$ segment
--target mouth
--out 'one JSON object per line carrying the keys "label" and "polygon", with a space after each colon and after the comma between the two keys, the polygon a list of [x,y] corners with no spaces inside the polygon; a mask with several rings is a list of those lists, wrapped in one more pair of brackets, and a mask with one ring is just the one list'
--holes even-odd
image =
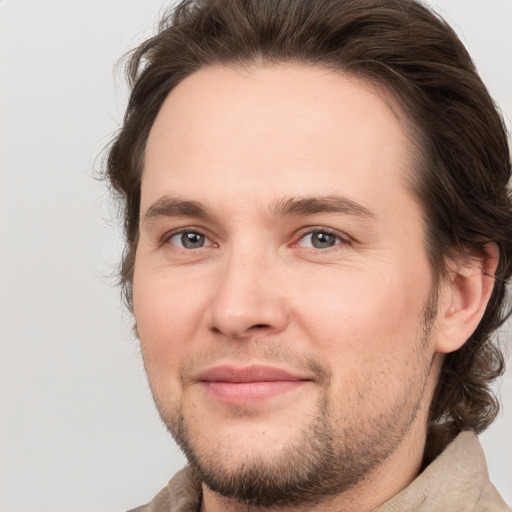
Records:
{"label": "mouth", "polygon": [[297,374],[280,368],[257,365],[238,367],[226,365],[210,368],[198,374],[195,380],[203,386],[210,397],[219,402],[234,405],[246,405],[264,401],[293,391],[313,381],[310,376]]}

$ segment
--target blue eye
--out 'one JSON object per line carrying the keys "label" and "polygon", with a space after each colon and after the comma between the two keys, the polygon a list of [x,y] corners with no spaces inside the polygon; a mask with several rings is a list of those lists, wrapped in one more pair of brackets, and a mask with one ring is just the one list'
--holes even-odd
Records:
{"label": "blue eye", "polygon": [[184,231],[186,232],[181,232],[174,235],[169,238],[169,241],[171,244],[181,248],[188,249],[198,249],[203,247],[207,244],[208,240],[206,236],[200,233],[193,231]]}
{"label": "blue eye", "polygon": [[312,232],[308,233],[302,237],[298,244],[303,247],[306,247],[318,249],[328,249],[333,247],[341,243],[342,241],[340,237],[328,231],[317,230]]}

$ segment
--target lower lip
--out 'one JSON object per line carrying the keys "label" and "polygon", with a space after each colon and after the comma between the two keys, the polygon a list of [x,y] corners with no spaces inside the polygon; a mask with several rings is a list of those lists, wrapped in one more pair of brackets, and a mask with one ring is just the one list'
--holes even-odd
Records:
{"label": "lower lip", "polygon": [[269,381],[243,382],[237,383],[216,381],[203,383],[207,388],[208,392],[217,400],[224,403],[236,405],[246,405],[250,403],[260,402],[276,396],[284,394],[297,389],[301,387],[309,381],[303,380],[295,380],[291,381]]}

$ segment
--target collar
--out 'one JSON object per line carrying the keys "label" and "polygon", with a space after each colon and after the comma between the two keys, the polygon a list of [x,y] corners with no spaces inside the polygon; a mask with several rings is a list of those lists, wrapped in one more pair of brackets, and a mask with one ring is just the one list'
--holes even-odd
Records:
{"label": "collar", "polygon": [[494,486],[490,483],[484,453],[475,432],[466,431],[460,433],[431,464],[427,466],[412,483],[373,512],[437,512],[441,510],[449,510],[453,512],[480,511],[507,512],[511,510],[500,497]]}

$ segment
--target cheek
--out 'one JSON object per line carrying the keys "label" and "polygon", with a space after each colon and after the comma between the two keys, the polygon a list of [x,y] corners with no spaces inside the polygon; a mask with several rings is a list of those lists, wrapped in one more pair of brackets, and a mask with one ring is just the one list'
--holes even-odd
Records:
{"label": "cheek", "polygon": [[363,411],[368,407],[377,411],[394,403],[399,396],[403,398],[403,389],[411,389],[428,363],[421,341],[423,331],[422,311],[429,294],[429,276],[416,273],[415,278],[390,271],[382,272],[366,267],[365,272],[351,272],[333,279],[324,279],[317,275],[301,294],[301,302],[298,306],[304,315],[297,315],[301,322],[301,330],[308,333],[308,337],[315,344],[314,349],[330,366],[332,378],[331,393],[344,403],[344,410]]}
{"label": "cheek", "polygon": [[[314,351],[330,366],[332,380],[329,393],[335,414],[344,415],[350,414],[371,419],[379,415],[379,411],[389,410],[399,404],[407,403],[409,393],[416,399],[424,378],[425,369],[428,365],[428,355],[421,343],[423,328],[421,317],[425,300],[428,296],[428,283],[413,283],[390,273],[380,275],[378,280],[368,279],[369,273],[356,277],[355,273],[342,279],[323,282],[317,277],[308,292],[304,291],[301,302],[298,307],[304,313],[295,315],[301,323],[300,330],[306,332]],[[401,411],[395,411],[398,417]]]}
{"label": "cheek", "polygon": [[134,310],[141,347],[145,363],[149,372],[154,367],[179,367],[180,363],[191,351],[191,341],[194,337],[201,323],[206,305],[204,280],[184,280],[176,275],[155,276],[153,272],[145,273],[143,267],[136,270],[134,277],[133,292]]}
{"label": "cheek", "polygon": [[397,350],[400,345],[411,341],[411,337],[416,335],[419,325],[428,283],[417,286],[396,273],[386,272],[373,272],[368,268],[363,272],[340,273],[335,276],[312,276],[303,284],[302,289],[297,295],[300,299],[296,307],[305,313],[297,315],[306,330],[316,333],[314,338],[331,342],[334,347],[338,347],[341,353],[361,352],[367,353]]}

